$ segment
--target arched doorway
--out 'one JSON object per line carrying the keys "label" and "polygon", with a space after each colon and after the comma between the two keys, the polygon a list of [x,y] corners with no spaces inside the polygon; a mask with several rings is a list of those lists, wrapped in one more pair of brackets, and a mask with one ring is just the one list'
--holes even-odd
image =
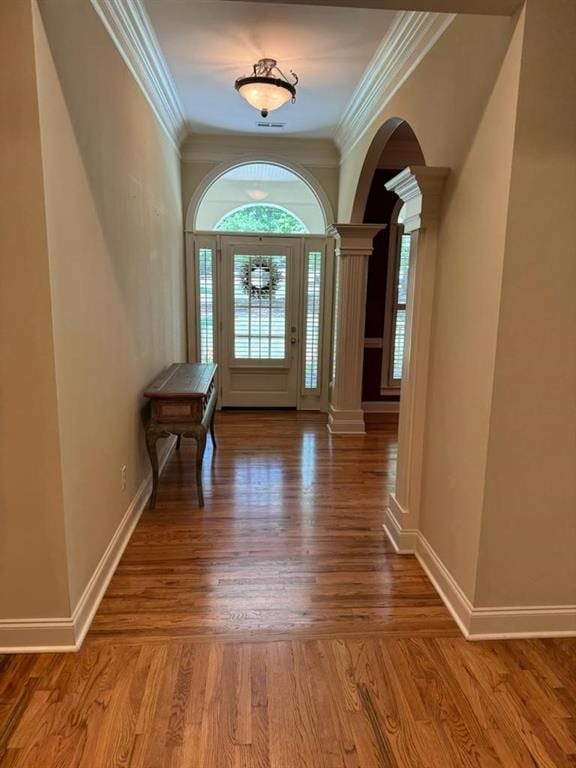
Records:
{"label": "arched doorway", "polygon": [[[367,154],[354,201],[354,214],[371,221],[385,211],[388,218],[388,249],[382,252],[375,269],[387,258],[387,277],[385,294],[380,289],[382,282],[373,271],[369,284],[375,293],[368,297],[384,308],[381,365],[386,363],[386,334],[389,333],[390,356],[388,360],[393,379],[401,379],[401,395],[396,486],[390,497],[384,526],[398,552],[418,552],[418,539],[428,386],[428,370],[437,257],[438,225],[443,189],[449,169],[428,167],[419,144],[410,126],[396,117],[381,127],[374,140],[375,144]],[[389,195],[387,208],[382,202],[384,194]],[[393,318],[386,324],[386,312]],[[372,258],[379,259],[376,247]],[[371,309],[367,306],[367,324]]]}
{"label": "arched doorway", "polygon": [[186,217],[188,303],[189,309],[189,355],[191,360],[219,363],[220,407],[291,407],[301,409],[327,410],[329,347],[332,302],[333,244],[326,231],[332,217],[332,211],[326,195],[317,182],[306,170],[265,158],[244,158],[240,162],[220,166],[205,177],[191,200]]}
{"label": "arched doorway", "polygon": [[408,166],[424,166],[425,162],[421,147],[411,126],[405,121],[393,118],[381,127],[365,159],[356,195],[355,207],[358,211],[363,200],[362,222],[385,225],[374,239],[373,252],[369,259],[363,370],[362,406],[367,419],[395,418],[379,414],[398,414],[401,388],[406,317],[407,286],[410,260],[410,234],[405,234],[401,217],[402,202],[396,193],[386,189],[386,183]]}

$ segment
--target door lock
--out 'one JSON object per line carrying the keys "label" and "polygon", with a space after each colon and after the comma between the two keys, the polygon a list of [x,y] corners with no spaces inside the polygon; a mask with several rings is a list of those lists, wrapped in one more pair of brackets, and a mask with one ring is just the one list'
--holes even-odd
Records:
{"label": "door lock", "polygon": [[293,335],[290,339],[290,343],[293,345],[295,345],[297,341],[297,338],[294,336]]}

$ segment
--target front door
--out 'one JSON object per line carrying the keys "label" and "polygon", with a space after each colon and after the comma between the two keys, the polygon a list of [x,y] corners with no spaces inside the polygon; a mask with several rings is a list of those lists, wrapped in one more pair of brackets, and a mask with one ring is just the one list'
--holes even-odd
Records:
{"label": "front door", "polygon": [[220,278],[221,313],[221,361],[222,407],[297,407],[298,397],[299,327],[299,286],[302,255],[302,239],[296,238],[245,236],[222,237],[221,249],[222,259]]}

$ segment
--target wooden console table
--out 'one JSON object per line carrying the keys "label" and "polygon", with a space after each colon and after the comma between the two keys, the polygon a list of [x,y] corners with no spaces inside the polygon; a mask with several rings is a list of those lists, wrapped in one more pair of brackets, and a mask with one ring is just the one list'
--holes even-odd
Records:
{"label": "wooden console table", "polygon": [[216,445],[214,430],[214,415],[217,398],[217,393],[214,380],[217,366],[212,364],[172,364],[153,381],[143,395],[150,400],[143,412],[147,448],[152,466],[153,486],[150,502],[150,508],[154,508],[156,502],[159,474],[159,468],[156,444],[158,439],[174,435],[178,435],[176,447],[179,450],[181,437],[193,437],[197,442],[196,475],[199,506],[204,506],[201,470],[205,450],[207,433],[210,431],[214,449]]}

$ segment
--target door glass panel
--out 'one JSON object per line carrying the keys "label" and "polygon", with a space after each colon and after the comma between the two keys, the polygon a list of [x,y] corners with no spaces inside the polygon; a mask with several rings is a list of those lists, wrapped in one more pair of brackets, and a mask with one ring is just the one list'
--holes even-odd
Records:
{"label": "door glass panel", "polygon": [[255,255],[235,254],[233,259],[234,275],[234,358],[246,360],[281,360],[285,358],[286,333],[286,255]]}

